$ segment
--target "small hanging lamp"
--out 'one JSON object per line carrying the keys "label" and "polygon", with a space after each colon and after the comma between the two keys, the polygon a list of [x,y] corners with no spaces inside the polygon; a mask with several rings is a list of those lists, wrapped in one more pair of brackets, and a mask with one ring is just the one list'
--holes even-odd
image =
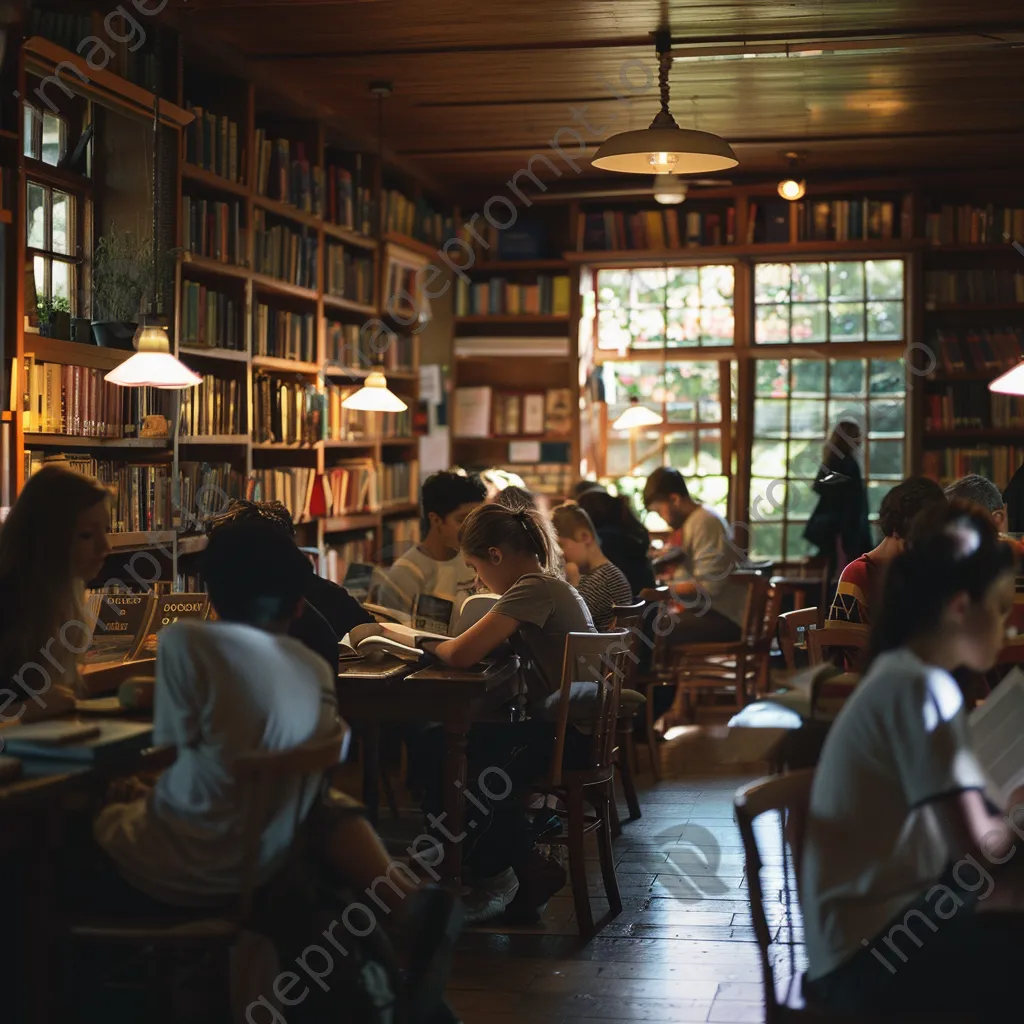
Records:
{"label": "small hanging lamp", "polygon": [[728,142],[714,134],[691,129],[680,129],[669,110],[669,74],[672,62],[671,50],[671,32],[663,29],[654,34],[658,59],[661,108],[648,128],[620,133],[605,141],[599,148],[591,164],[600,169],[624,173],[655,174],[697,174],[724,170],[737,166],[738,160]]}
{"label": "small hanging lamp", "polygon": [[663,423],[662,416],[645,406],[640,404],[636,396],[630,398],[629,406],[611,425],[613,430],[620,431],[627,431],[643,427],[654,426]]}
{"label": "small hanging lamp", "polygon": [[388,389],[383,366],[377,366],[370,372],[361,388],[343,400],[342,404],[344,408],[360,411],[389,412],[400,412],[409,408],[404,401]]}
{"label": "small hanging lamp", "polygon": [[[104,376],[106,381],[122,387],[140,387],[149,386],[166,390],[181,390],[200,385],[202,377],[183,364],[170,353],[170,341],[164,321],[158,314],[142,314],[133,339],[135,353]],[[160,184],[159,169],[161,153],[159,125],[160,81],[159,40],[158,34],[156,57],[153,121],[153,278],[152,307],[157,310],[160,286],[160,253],[159,236]]]}
{"label": "small hanging lamp", "polygon": [[1024,395],[1024,361],[1021,361],[988,384],[988,389],[994,393],[1010,395]]}

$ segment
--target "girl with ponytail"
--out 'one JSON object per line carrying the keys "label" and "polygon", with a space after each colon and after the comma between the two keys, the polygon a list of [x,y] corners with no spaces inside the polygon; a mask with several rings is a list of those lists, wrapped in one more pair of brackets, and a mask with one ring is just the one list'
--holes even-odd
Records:
{"label": "girl with ponytail", "polygon": [[[868,670],[830,729],[815,773],[803,849],[801,896],[809,962],[803,990],[808,1003],[840,1015],[966,1013],[982,1021],[997,1019],[1017,983],[1020,931],[1008,932],[1006,920],[974,913],[979,902],[990,894],[1000,873],[1021,870],[1012,858],[1020,831],[1011,832],[999,804],[1016,807],[1024,789],[1003,797],[973,751],[963,696],[952,674],[961,667],[982,673],[993,666],[1007,640],[1007,623],[1015,592],[1015,556],[999,537],[986,509],[954,500],[928,508],[914,522],[906,548],[890,562],[872,630]],[[934,978],[979,978],[979,984],[936,985]]]}

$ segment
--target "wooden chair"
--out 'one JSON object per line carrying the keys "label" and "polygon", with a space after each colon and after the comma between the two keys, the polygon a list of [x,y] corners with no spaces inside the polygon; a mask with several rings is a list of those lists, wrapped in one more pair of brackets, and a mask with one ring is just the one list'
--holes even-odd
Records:
{"label": "wooden chair", "polygon": [[734,686],[737,707],[743,708],[750,691],[754,690],[770,651],[771,636],[767,634],[766,611],[770,584],[767,576],[758,572],[735,571],[725,582],[725,586],[745,588],[744,616],[740,639],[732,642],[712,643],[688,643],[671,651],[677,686],[685,692],[692,716],[694,708],[693,693],[702,689]]}
{"label": "wooden chair", "polygon": [[[790,868],[793,872],[794,890],[798,887],[800,867],[810,803],[814,769],[805,769],[757,781],[737,791],[734,798],[734,810],[743,844],[747,883],[752,919],[759,950],[763,980],[766,1024],[968,1024],[974,1017],[929,1014],[892,1016],[837,1014],[807,1006],[802,993],[802,975],[796,970],[792,928],[794,903],[799,904],[790,886]],[[783,890],[787,921],[786,926],[790,931],[790,973],[785,985],[778,986],[770,952],[772,939],[767,919],[760,877],[762,862],[754,824],[761,815],[771,812],[779,814],[783,841]]]}
{"label": "wooden chair", "polygon": [[809,606],[815,607],[820,615],[815,625],[822,626],[827,611],[828,583],[824,569],[817,574],[772,577],[771,583],[782,599],[790,595],[793,599],[793,610],[804,610]]}
{"label": "wooden chair", "polygon": [[858,652],[867,646],[869,631],[865,626],[849,625],[807,630],[807,642],[810,665],[819,665],[829,660],[824,651],[840,648]]}
{"label": "wooden chair", "polygon": [[[642,705],[620,705],[616,728],[616,741],[615,760],[629,812],[629,821],[639,820],[642,816],[634,779],[634,772],[636,764],[635,740],[634,736],[636,716]],[[638,646],[642,643],[643,613],[645,602],[641,601],[634,604],[613,606],[612,631],[627,630],[629,647],[622,686],[623,690],[636,690],[635,682],[638,674],[639,659]],[[621,832],[616,805],[613,800],[613,835],[618,836]]]}
{"label": "wooden chair", "polygon": [[249,798],[240,845],[242,856],[242,886],[232,909],[218,915],[186,910],[165,919],[119,917],[115,919],[85,916],[66,919],[59,928],[64,938],[73,943],[94,943],[143,947],[150,969],[148,992],[152,999],[152,1020],[168,1020],[173,1006],[173,972],[167,969],[166,955],[173,950],[215,953],[223,958],[226,994],[228,984],[228,951],[252,917],[259,852],[268,799],[284,780],[297,780],[299,790],[289,852],[291,856],[302,825],[301,812],[311,785],[338,764],[348,730],[341,725],[328,736],[285,751],[262,751],[240,757],[236,763],[237,777],[247,783]]}
{"label": "wooden chair", "polygon": [[819,609],[815,607],[799,609],[782,613],[778,617],[778,634],[779,644],[788,670],[797,671],[799,667],[797,656],[797,644],[800,639],[798,634],[800,630],[805,630],[807,634],[814,631],[810,627],[817,627],[818,621]]}
{"label": "wooden chair", "polygon": [[649,644],[650,662],[646,672],[636,671],[631,685],[645,696],[644,715],[646,741],[652,776],[655,782],[660,780],[659,740],[655,729],[653,691],[660,687],[675,687],[675,680],[670,663],[670,631],[656,628],[670,599],[670,591],[666,585],[654,589],[654,596],[646,601],[641,617],[645,623],[650,616],[654,616],[653,638],[644,642],[645,646]]}
{"label": "wooden chair", "polygon": [[[566,835],[544,841],[567,848],[574,903],[580,935],[588,938],[595,932],[589,896],[584,843],[585,834],[596,831],[602,878],[612,916],[617,915],[622,908],[614,866],[611,825],[616,727],[621,689],[629,647],[629,634],[623,630],[612,633],[571,633],[567,635],[556,721],[556,738],[548,778],[537,790],[544,795],[558,797],[565,808]],[[564,769],[563,763],[570,708],[570,696],[581,683],[593,685],[595,698],[593,714],[588,714],[585,723],[589,731],[588,765],[580,769]]]}

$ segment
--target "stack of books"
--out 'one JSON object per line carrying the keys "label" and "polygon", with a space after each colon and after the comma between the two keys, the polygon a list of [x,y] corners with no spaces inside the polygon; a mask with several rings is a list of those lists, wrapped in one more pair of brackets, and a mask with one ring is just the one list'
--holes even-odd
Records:
{"label": "stack of books", "polygon": [[185,126],[186,158],[187,162],[236,183],[241,183],[240,171],[245,165],[244,149],[239,153],[239,125],[224,115],[219,115],[198,106],[187,105],[194,114],[194,120]]}
{"label": "stack of books", "polygon": [[326,292],[330,295],[369,305],[373,300],[374,261],[372,257],[357,255],[342,245],[328,244],[326,256],[326,269],[327,273]]}
{"label": "stack of books", "polygon": [[376,208],[371,187],[360,183],[363,178],[362,157],[356,153],[355,160],[355,175],[345,167],[329,164],[326,171],[326,188],[324,208],[317,211],[326,221],[368,236],[375,235],[377,221]]}
{"label": "stack of books", "polygon": [[300,287],[314,290],[317,286],[318,240],[316,232],[304,227],[295,229],[281,223],[269,225],[265,211],[257,209],[254,213],[254,262],[256,271]]}
{"label": "stack of books", "polygon": [[197,255],[235,266],[244,266],[246,262],[247,245],[246,230],[243,225],[242,203],[238,200],[216,201],[184,195],[182,199],[182,227],[184,248]]}
{"label": "stack of books", "polygon": [[298,445],[311,445],[323,439],[324,420],[323,407],[325,397],[305,382],[282,379],[262,372],[255,375],[253,391],[254,411],[254,436],[259,442]]}
{"label": "stack of books", "polygon": [[180,433],[185,437],[221,434],[242,434],[246,432],[243,423],[243,402],[240,395],[244,397],[245,391],[237,379],[223,379],[207,373],[198,387],[185,390],[181,397]]}
{"label": "stack of books", "polygon": [[384,230],[407,235],[428,244],[440,246],[456,233],[453,217],[438,213],[423,198],[414,202],[396,190],[388,190],[383,193],[384,211]]}
{"label": "stack of books", "polygon": [[224,512],[231,498],[243,498],[246,493],[246,478],[244,473],[237,470],[229,463],[215,463],[181,460],[178,465],[179,502],[176,525],[188,532],[201,532],[206,521],[214,515]]}
{"label": "stack of books", "polygon": [[240,351],[244,348],[244,341],[239,326],[239,307],[231,296],[186,279],[182,284],[181,325],[181,344],[205,347],[217,347]]}
{"label": "stack of books", "polygon": [[316,358],[316,336],[315,317],[312,313],[300,314],[272,308],[263,304],[257,304],[254,341],[255,347],[254,355],[296,360],[302,362],[314,362]]}
{"label": "stack of books", "polygon": [[908,197],[903,201],[900,223],[895,222],[895,203],[887,200],[860,199],[821,201],[804,201],[796,204],[797,236],[799,240],[824,240],[843,241],[877,239],[881,240],[912,236],[911,210]]}
{"label": "stack of books", "polygon": [[1001,305],[1024,304],[1024,271],[1015,270],[980,269],[931,271],[926,273],[926,302],[928,306],[960,304],[985,305]]}
{"label": "stack of books", "polygon": [[361,385],[355,384],[344,386],[327,382],[325,389],[326,411],[326,425],[325,436],[327,440],[344,441],[359,441],[369,437],[368,413],[344,408],[342,402],[348,397],[358,391]]}
{"label": "stack of books", "polygon": [[944,205],[937,211],[927,213],[925,217],[925,236],[928,242],[934,244],[1007,244],[1012,240],[1024,240],[1024,208],[1003,207],[990,204],[983,207],[966,204],[961,206]]}
{"label": "stack of books", "polygon": [[469,282],[459,277],[456,295],[456,315],[553,315],[568,316],[570,303],[570,278],[566,275],[539,275],[535,283],[525,284],[510,281],[503,277],[494,277],[482,282]]}
{"label": "stack of books", "polygon": [[417,499],[418,479],[418,460],[399,463],[383,463],[380,467],[380,503],[385,509],[391,506],[415,503]]}

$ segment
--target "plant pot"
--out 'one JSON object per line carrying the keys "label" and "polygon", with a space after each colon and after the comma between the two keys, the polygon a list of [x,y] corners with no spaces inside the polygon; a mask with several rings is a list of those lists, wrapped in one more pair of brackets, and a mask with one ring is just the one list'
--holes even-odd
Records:
{"label": "plant pot", "polygon": [[133,340],[137,324],[128,322],[110,322],[92,321],[92,333],[94,343],[101,347],[130,351],[134,349]]}
{"label": "plant pot", "polygon": [[39,334],[43,337],[53,337],[52,328],[52,324],[48,322],[40,322],[39,327]]}
{"label": "plant pot", "polygon": [[88,318],[78,317],[72,318],[72,340],[82,343],[89,344],[93,343],[92,321]]}
{"label": "plant pot", "polygon": [[51,325],[52,337],[62,340],[71,341],[71,317],[69,312],[54,311]]}

